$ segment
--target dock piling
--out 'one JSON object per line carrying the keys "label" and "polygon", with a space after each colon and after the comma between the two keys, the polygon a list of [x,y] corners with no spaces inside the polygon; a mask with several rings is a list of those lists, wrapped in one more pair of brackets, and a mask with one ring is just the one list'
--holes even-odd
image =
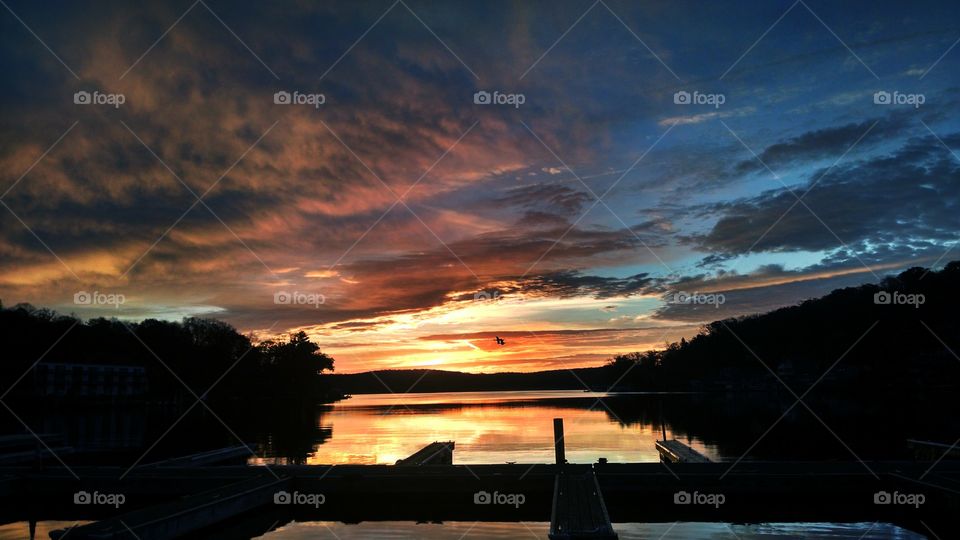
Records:
{"label": "dock piling", "polygon": [[555,447],[556,465],[562,465],[566,464],[565,453],[563,419],[561,418],[556,418],[553,420],[554,424],[554,435]]}

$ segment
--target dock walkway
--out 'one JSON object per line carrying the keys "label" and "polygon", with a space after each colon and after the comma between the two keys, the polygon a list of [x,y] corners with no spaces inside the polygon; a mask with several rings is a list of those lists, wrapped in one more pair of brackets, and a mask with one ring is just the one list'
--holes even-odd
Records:
{"label": "dock walkway", "polygon": [[615,540],[619,537],[614,531],[594,472],[591,470],[587,472],[575,473],[562,472],[556,475],[550,531],[547,537],[551,540]]}

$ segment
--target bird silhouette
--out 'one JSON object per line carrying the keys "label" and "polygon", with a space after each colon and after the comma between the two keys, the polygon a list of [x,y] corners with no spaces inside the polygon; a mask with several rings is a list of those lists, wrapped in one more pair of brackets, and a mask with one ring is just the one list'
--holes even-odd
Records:
{"label": "bird silhouette", "polygon": [[505,340],[501,339],[499,336],[495,336],[496,342],[501,346],[505,344]]}

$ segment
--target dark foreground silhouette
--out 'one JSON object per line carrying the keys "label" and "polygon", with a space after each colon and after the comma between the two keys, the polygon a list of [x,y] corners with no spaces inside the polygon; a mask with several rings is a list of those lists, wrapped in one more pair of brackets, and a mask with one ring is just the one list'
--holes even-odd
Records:
{"label": "dark foreground silhouette", "polygon": [[201,397],[206,400],[231,399],[330,401],[340,396],[327,390],[320,374],[334,369],[334,360],[325,354],[301,331],[282,341],[264,341],[256,344],[226,323],[211,319],[186,318],[181,322],[150,320],[134,323],[98,318],[86,322],[48,310],[21,304],[9,309],[0,308],[0,339],[4,350],[0,370],[0,384],[7,399],[52,402],[67,400],[97,401],[136,400],[171,403],[192,403]]}

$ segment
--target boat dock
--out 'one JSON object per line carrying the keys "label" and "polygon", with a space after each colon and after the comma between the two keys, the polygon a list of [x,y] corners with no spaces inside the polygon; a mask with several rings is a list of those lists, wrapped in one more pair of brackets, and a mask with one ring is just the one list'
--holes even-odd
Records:
{"label": "boat dock", "polygon": [[617,540],[618,535],[614,532],[594,470],[572,473],[562,471],[556,475],[551,517],[550,531],[548,535],[549,540],[578,540],[585,539],[608,540]]}
{"label": "boat dock", "polygon": [[709,459],[692,448],[677,440],[674,439],[670,440],[659,440],[654,443],[659,453],[662,462],[671,463],[710,463]]}
{"label": "boat dock", "polygon": [[453,453],[455,446],[454,441],[448,441],[444,442],[435,442],[428,445],[407,458],[401,459],[395,463],[399,466],[417,466],[437,464],[452,465],[453,461]]}
{"label": "boat dock", "polygon": [[[960,527],[954,518],[960,506],[960,462],[954,460],[877,462],[716,462],[702,461],[572,464],[566,462],[562,436],[555,439],[558,462],[543,464],[498,464],[452,465],[453,441],[431,443],[395,465],[227,465],[195,462],[235,456],[236,448],[134,468],[94,466],[61,467],[0,466],[0,522],[53,520],[94,522],[50,534],[55,539],[166,539],[200,535],[212,538],[223,531],[249,530],[251,537],[291,520],[360,522],[368,520],[550,522],[550,540],[609,540],[617,537],[612,523],[695,521],[718,522],[887,522],[925,534],[929,527],[942,537],[960,537]],[[103,500],[122,494],[122,504],[96,504]]]}

